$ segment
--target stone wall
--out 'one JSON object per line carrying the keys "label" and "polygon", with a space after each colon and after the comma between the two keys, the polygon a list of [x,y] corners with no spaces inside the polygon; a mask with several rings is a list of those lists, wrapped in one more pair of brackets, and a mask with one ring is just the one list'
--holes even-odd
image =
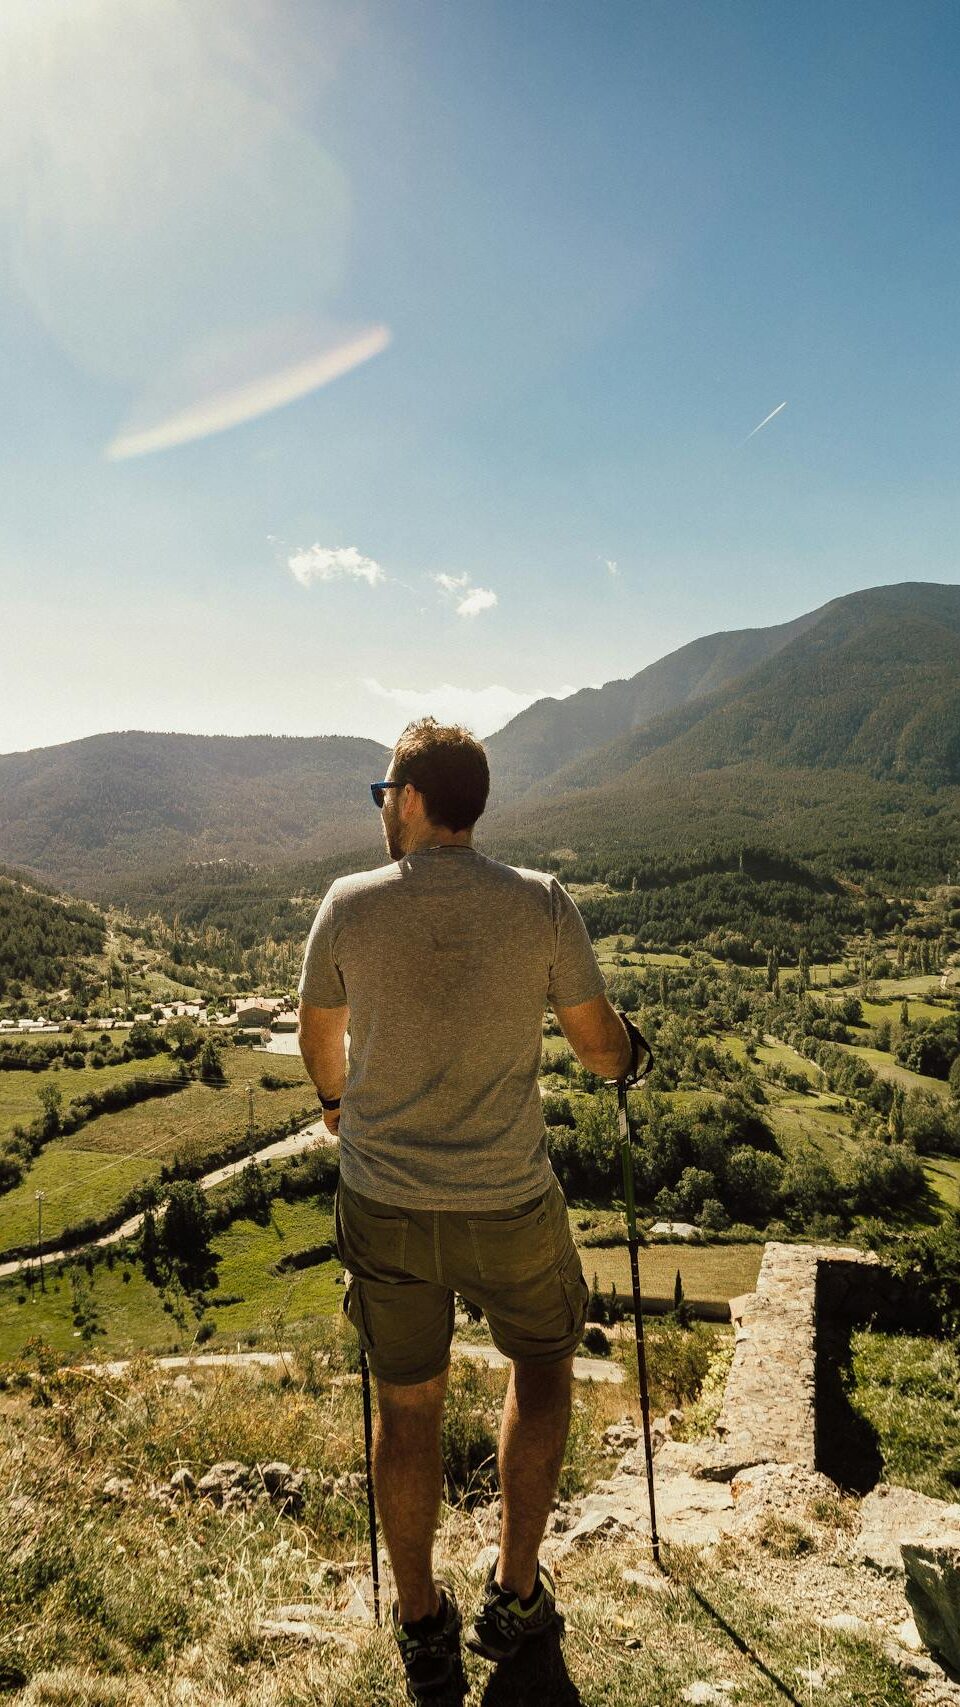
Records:
{"label": "stone wall", "polygon": [[924,1328],[924,1306],[871,1254],[852,1247],[797,1245],[767,1243],[754,1294],[731,1302],[736,1334],[735,1352],[716,1431],[739,1462],[790,1463],[824,1471],[843,1485],[862,1492],[874,1484],[881,1470],[873,1434],[848,1405],[843,1380],[852,1326],[872,1322],[885,1328]]}

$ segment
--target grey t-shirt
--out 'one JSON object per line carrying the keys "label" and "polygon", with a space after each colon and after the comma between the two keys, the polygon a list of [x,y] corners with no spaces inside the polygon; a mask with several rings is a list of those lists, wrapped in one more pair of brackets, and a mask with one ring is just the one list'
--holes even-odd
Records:
{"label": "grey t-shirt", "polygon": [[538,1083],[544,1008],[578,1004],[604,992],[605,984],[577,906],[552,874],[506,866],[467,846],[445,846],[416,852],[378,869],[337,879],[324,897],[307,942],[299,993],[309,1006],[350,1008],[349,1070],[340,1115],[341,1176],[347,1186],[384,1203],[431,1209],[498,1209],[522,1203],[546,1189],[552,1180]]}

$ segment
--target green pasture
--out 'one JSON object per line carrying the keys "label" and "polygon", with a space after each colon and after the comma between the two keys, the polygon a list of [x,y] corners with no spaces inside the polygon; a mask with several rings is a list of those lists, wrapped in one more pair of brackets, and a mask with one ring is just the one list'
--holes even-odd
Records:
{"label": "green pasture", "polygon": [[[196,1080],[179,1092],[97,1117],[72,1135],[50,1141],[34,1161],[19,1185],[0,1197],[0,1252],[34,1237],[36,1224],[35,1190],[49,1192],[43,1207],[44,1241],[57,1238],[65,1227],[89,1216],[103,1216],[121,1201],[134,1182],[154,1176],[177,1156],[198,1164],[226,1143],[243,1137],[248,1129],[248,1083],[254,1091],[254,1134],[271,1129],[290,1116],[313,1113],[316,1100],[299,1057],[270,1056],[228,1046],[222,1053],[227,1084],[217,1088]],[[268,1092],[258,1082],[266,1062],[270,1071],[290,1082],[288,1088]],[[33,1084],[64,1081],[66,1073],[29,1074]],[[141,1064],[129,1063],[126,1076],[133,1076]]]}
{"label": "green pasture", "polygon": [[[60,1353],[69,1353],[72,1360],[132,1356],[140,1349],[162,1354],[190,1348],[197,1322],[191,1311],[189,1332],[184,1336],[171,1314],[164,1312],[159,1292],[145,1281],[139,1268],[129,1264],[130,1282],[123,1282],[124,1262],[118,1258],[112,1270],[104,1264],[96,1264],[92,1278],[80,1263],[66,1268],[62,1278],[58,1278],[55,1267],[45,1268],[45,1292],[36,1284],[27,1290],[18,1278],[0,1281],[0,1362],[17,1357],[31,1337],[40,1336]],[[74,1328],[71,1270],[89,1287],[103,1334],[97,1333],[85,1349],[78,1329]],[[26,1301],[21,1304],[17,1298],[25,1293]]]}
{"label": "green pasture", "polygon": [[960,1158],[939,1156],[928,1158],[922,1158],[925,1174],[932,1190],[941,1200],[946,1208],[960,1210]]}
{"label": "green pasture", "polygon": [[774,1038],[757,1046],[756,1055],[759,1062],[765,1065],[778,1065],[792,1072],[801,1074],[812,1084],[818,1084],[820,1075],[816,1064],[805,1057],[789,1045]]}
{"label": "green pasture", "polygon": [[934,1004],[916,996],[910,997],[902,990],[895,996],[891,995],[884,1000],[860,998],[865,1026],[875,1026],[886,1020],[898,1025],[901,1002],[907,1000],[909,1021],[942,1019],[948,1015],[950,1010],[947,1005]]}
{"label": "green pasture", "polygon": [[43,1190],[42,1223],[44,1249],[52,1249],[65,1227],[104,1213],[110,1205],[119,1203],[133,1187],[156,1173],[156,1159],[147,1153],[111,1154],[69,1147],[68,1140],[56,1140],[46,1146],[32,1164],[21,1184],[0,1197],[0,1253],[22,1245],[36,1246],[38,1212],[34,1192]]}
{"label": "green pasture", "polygon": [[890,1054],[865,1045],[837,1044],[838,1048],[856,1055],[866,1063],[881,1077],[902,1085],[905,1090],[922,1089],[933,1092],[944,1099],[950,1094],[946,1081],[930,1076],[918,1074],[899,1065]]}
{"label": "green pasture", "polygon": [[[309,1318],[330,1316],[340,1307],[343,1291],[337,1280],[343,1269],[335,1258],[309,1268],[276,1275],[270,1269],[284,1254],[331,1241],[333,1227],[330,1201],[288,1203],[276,1198],[265,1227],[242,1218],[212,1240],[219,1285],[209,1290],[207,1318],[217,1330],[205,1348],[224,1349],[250,1339],[271,1348],[275,1343],[274,1322],[297,1323]],[[80,1355],[80,1332],[73,1327],[70,1273],[77,1273],[89,1287],[103,1333],[94,1335],[87,1356],[125,1357],[142,1349],[165,1354],[191,1349],[199,1320],[186,1299],[186,1326],[180,1327],[172,1313],[164,1311],[161,1293],[144,1279],[139,1266],[117,1258],[112,1271],[104,1261],[96,1263],[91,1277],[81,1263],[66,1264],[63,1278],[58,1280],[54,1264],[46,1270],[46,1291],[24,1288],[19,1277],[0,1282],[0,1360],[16,1357],[30,1336],[40,1334],[56,1349]],[[216,1298],[233,1294],[241,1300],[218,1309]],[[23,1290],[28,1295],[22,1305],[16,1299]],[[130,1280],[123,1282],[123,1268],[128,1267]]]}
{"label": "green pasture", "polygon": [[[284,1255],[333,1240],[333,1206],[328,1200],[287,1203],[279,1198],[272,1200],[270,1220],[264,1227],[248,1219],[237,1220],[212,1242],[220,1260],[218,1264],[219,1287],[211,1295],[210,1315],[219,1332],[209,1345],[253,1337],[272,1344],[271,1312],[280,1311],[287,1322],[299,1322],[306,1318],[331,1315],[342,1306],[343,1288],[336,1283],[344,1270],[336,1257],[317,1265],[276,1275],[269,1271]],[[216,1295],[238,1295],[244,1302],[216,1307]]]}
{"label": "green pasture", "polygon": [[64,1108],[72,1100],[93,1091],[102,1090],[135,1077],[173,1078],[171,1058],[165,1054],[96,1069],[88,1067],[82,1069],[62,1068],[39,1072],[19,1069],[0,1071],[0,1142],[11,1133],[15,1124],[29,1124],[40,1112],[39,1090],[44,1086],[53,1085],[61,1092]]}

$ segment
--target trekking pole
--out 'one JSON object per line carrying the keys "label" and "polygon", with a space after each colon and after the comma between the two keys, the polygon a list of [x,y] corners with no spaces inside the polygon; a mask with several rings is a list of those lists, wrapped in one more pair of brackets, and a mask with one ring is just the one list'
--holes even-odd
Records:
{"label": "trekking pole", "polygon": [[[649,1502],[652,1556],[655,1564],[660,1563],[660,1547],[656,1516],[649,1394],[644,1340],[638,1254],[639,1248],[634,1187],[633,1158],[628,1116],[627,1093],[628,1075],[617,1080],[619,1132],[633,1300],[641,1416]],[[634,1025],[621,1013],[633,1046],[633,1060],[629,1081],[642,1084],[653,1064],[653,1051]],[[646,1051],[647,1059],[642,1072],[638,1072],[640,1050]]]}
{"label": "trekking pole", "polygon": [[372,1417],[369,1367],[365,1351],[361,1345],[360,1358],[364,1426],[366,1480],[375,1623],[379,1626],[381,1621],[377,1525],[372,1470]]}

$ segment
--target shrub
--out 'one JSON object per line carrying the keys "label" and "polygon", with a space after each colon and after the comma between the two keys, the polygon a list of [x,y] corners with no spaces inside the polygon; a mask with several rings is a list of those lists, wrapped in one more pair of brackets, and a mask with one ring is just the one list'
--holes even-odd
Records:
{"label": "shrub", "polygon": [[466,1359],[457,1359],[451,1365],[443,1422],[442,1445],[447,1494],[451,1503],[490,1495],[496,1483],[497,1424],[484,1367]]}
{"label": "shrub", "polygon": [[601,1327],[596,1324],[592,1324],[585,1329],[582,1341],[583,1350],[592,1355],[606,1357],[610,1357],[610,1346],[608,1338]]}

